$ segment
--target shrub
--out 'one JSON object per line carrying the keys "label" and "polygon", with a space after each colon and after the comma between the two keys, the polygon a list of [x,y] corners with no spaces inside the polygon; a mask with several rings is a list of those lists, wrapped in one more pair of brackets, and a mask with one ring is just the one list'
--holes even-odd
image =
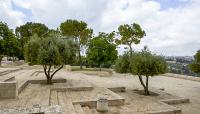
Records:
{"label": "shrub", "polygon": [[125,54],[119,57],[116,62],[115,67],[114,67],[116,72],[121,73],[129,73],[130,69],[129,64],[130,64],[130,60],[128,59],[130,59],[130,55],[127,53],[125,53]]}

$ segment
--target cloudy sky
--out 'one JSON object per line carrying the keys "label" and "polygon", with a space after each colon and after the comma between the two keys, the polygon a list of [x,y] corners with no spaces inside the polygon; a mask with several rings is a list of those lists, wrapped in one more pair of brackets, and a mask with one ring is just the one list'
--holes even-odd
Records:
{"label": "cloudy sky", "polygon": [[[118,26],[122,24],[130,24],[135,22],[141,25],[146,32],[147,36],[143,38],[140,44],[132,47],[136,50],[140,50],[146,45],[155,53],[165,55],[180,55],[178,56],[193,55],[200,47],[200,0],[0,0],[0,21],[6,22],[13,29],[17,26],[24,24],[29,21],[36,22],[44,23],[50,28],[57,28],[59,24],[67,19],[76,19],[84,21],[88,23],[88,26],[94,29],[95,33],[102,32],[110,32],[114,30],[116,31]],[[123,48],[120,48],[120,54],[123,50]]]}

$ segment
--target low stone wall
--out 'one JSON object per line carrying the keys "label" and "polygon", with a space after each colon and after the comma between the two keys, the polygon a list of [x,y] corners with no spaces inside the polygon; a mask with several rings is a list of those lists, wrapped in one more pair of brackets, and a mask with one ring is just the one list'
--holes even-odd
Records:
{"label": "low stone wall", "polygon": [[62,92],[65,91],[89,91],[93,89],[92,85],[91,87],[53,87],[52,86],[51,91],[56,91],[54,90]]}
{"label": "low stone wall", "polygon": [[[37,84],[46,83],[46,80],[27,80],[23,82],[22,82],[20,86],[19,84],[18,93],[20,93],[24,90],[23,89],[27,88],[26,87],[29,83],[33,84]],[[63,78],[59,78],[61,79],[53,79],[52,82],[55,83],[66,83],[67,80]]]}
{"label": "low stone wall", "polygon": [[181,98],[177,99],[172,99],[162,100],[160,101],[166,103],[170,105],[175,104],[188,103],[190,102],[190,100],[186,98]]}
{"label": "low stone wall", "polygon": [[110,87],[112,88],[107,88],[110,90],[114,92],[125,92],[126,91],[126,87]]}
{"label": "low stone wall", "polygon": [[21,93],[24,88],[26,88],[26,87],[29,83],[29,81],[24,81],[19,85],[18,89],[18,93]]}
{"label": "low stone wall", "polygon": [[[37,84],[46,83],[48,81],[44,80],[28,80],[29,83],[33,84]],[[52,82],[55,83],[65,83],[67,80],[63,78],[59,78],[57,79],[52,79]]]}
{"label": "low stone wall", "polygon": [[15,81],[15,76],[12,76],[4,80],[4,82]]}
{"label": "low stone wall", "polygon": [[9,82],[0,82],[0,99],[14,99],[18,97],[18,96],[17,82],[16,81],[13,81]]}
{"label": "low stone wall", "polygon": [[164,76],[177,78],[189,80],[200,82],[200,77],[189,76],[185,75],[175,74],[171,73],[167,73],[162,76]]}
{"label": "low stone wall", "polygon": [[182,114],[182,113],[181,109],[177,109],[179,108],[175,109],[171,109],[165,110],[155,111],[151,111],[146,114]]}

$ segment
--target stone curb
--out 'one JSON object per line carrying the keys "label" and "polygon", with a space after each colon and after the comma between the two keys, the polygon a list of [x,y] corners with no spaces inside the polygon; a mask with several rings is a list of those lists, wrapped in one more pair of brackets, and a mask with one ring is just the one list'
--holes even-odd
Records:
{"label": "stone curb", "polygon": [[184,79],[194,81],[200,82],[200,77],[196,77],[185,75],[175,74],[171,73],[167,73],[162,76],[177,78]]}

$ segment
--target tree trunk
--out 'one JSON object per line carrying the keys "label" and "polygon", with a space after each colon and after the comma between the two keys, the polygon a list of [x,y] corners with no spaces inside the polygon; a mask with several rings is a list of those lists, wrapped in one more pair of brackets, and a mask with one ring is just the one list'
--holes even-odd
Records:
{"label": "tree trunk", "polygon": [[3,58],[2,54],[1,56],[0,54],[0,65],[1,67],[1,62]]}
{"label": "tree trunk", "polygon": [[48,75],[47,80],[47,84],[50,85],[52,84],[52,80]]}
{"label": "tree trunk", "polygon": [[132,56],[132,49],[131,44],[129,45],[130,51],[130,56]]}
{"label": "tree trunk", "polygon": [[49,65],[49,68],[48,65],[43,65],[44,72],[47,79],[47,84],[53,84],[52,81],[53,77],[57,72],[63,68],[63,65],[62,65],[51,74],[51,71],[52,65]]}
{"label": "tree trunk", "polygon": [[146,86],[145,83],[144,84],[143,80],[141,75],[138,75],[141,85],[143,86],[145,95],[150,95],[148,88],[148,82],[149,76],[146,76]]}
{"label": "tree trunk", "polygon": [[146,76],[146,86],[145,93],[146,95],[150,95],[148,87],[148,82],[149,76]]}
{"label": "tree trunk", "polygon": [[60,67],[53,72],[50,76],[51,80],[55,74],[64,67],[63,66],[62,64]]}
{"label": "tree trunk", "polygon": [[144,89],[145,91],[146,89],[146,87],[142,79],[142,76],[140,75],[138,75],[140,82]]}
{"label": "tree trunk", "polygon": [[84,69],[82,67],[82,60],[80,52],[80,47],[79,49],[79,57],[80,69]]}

